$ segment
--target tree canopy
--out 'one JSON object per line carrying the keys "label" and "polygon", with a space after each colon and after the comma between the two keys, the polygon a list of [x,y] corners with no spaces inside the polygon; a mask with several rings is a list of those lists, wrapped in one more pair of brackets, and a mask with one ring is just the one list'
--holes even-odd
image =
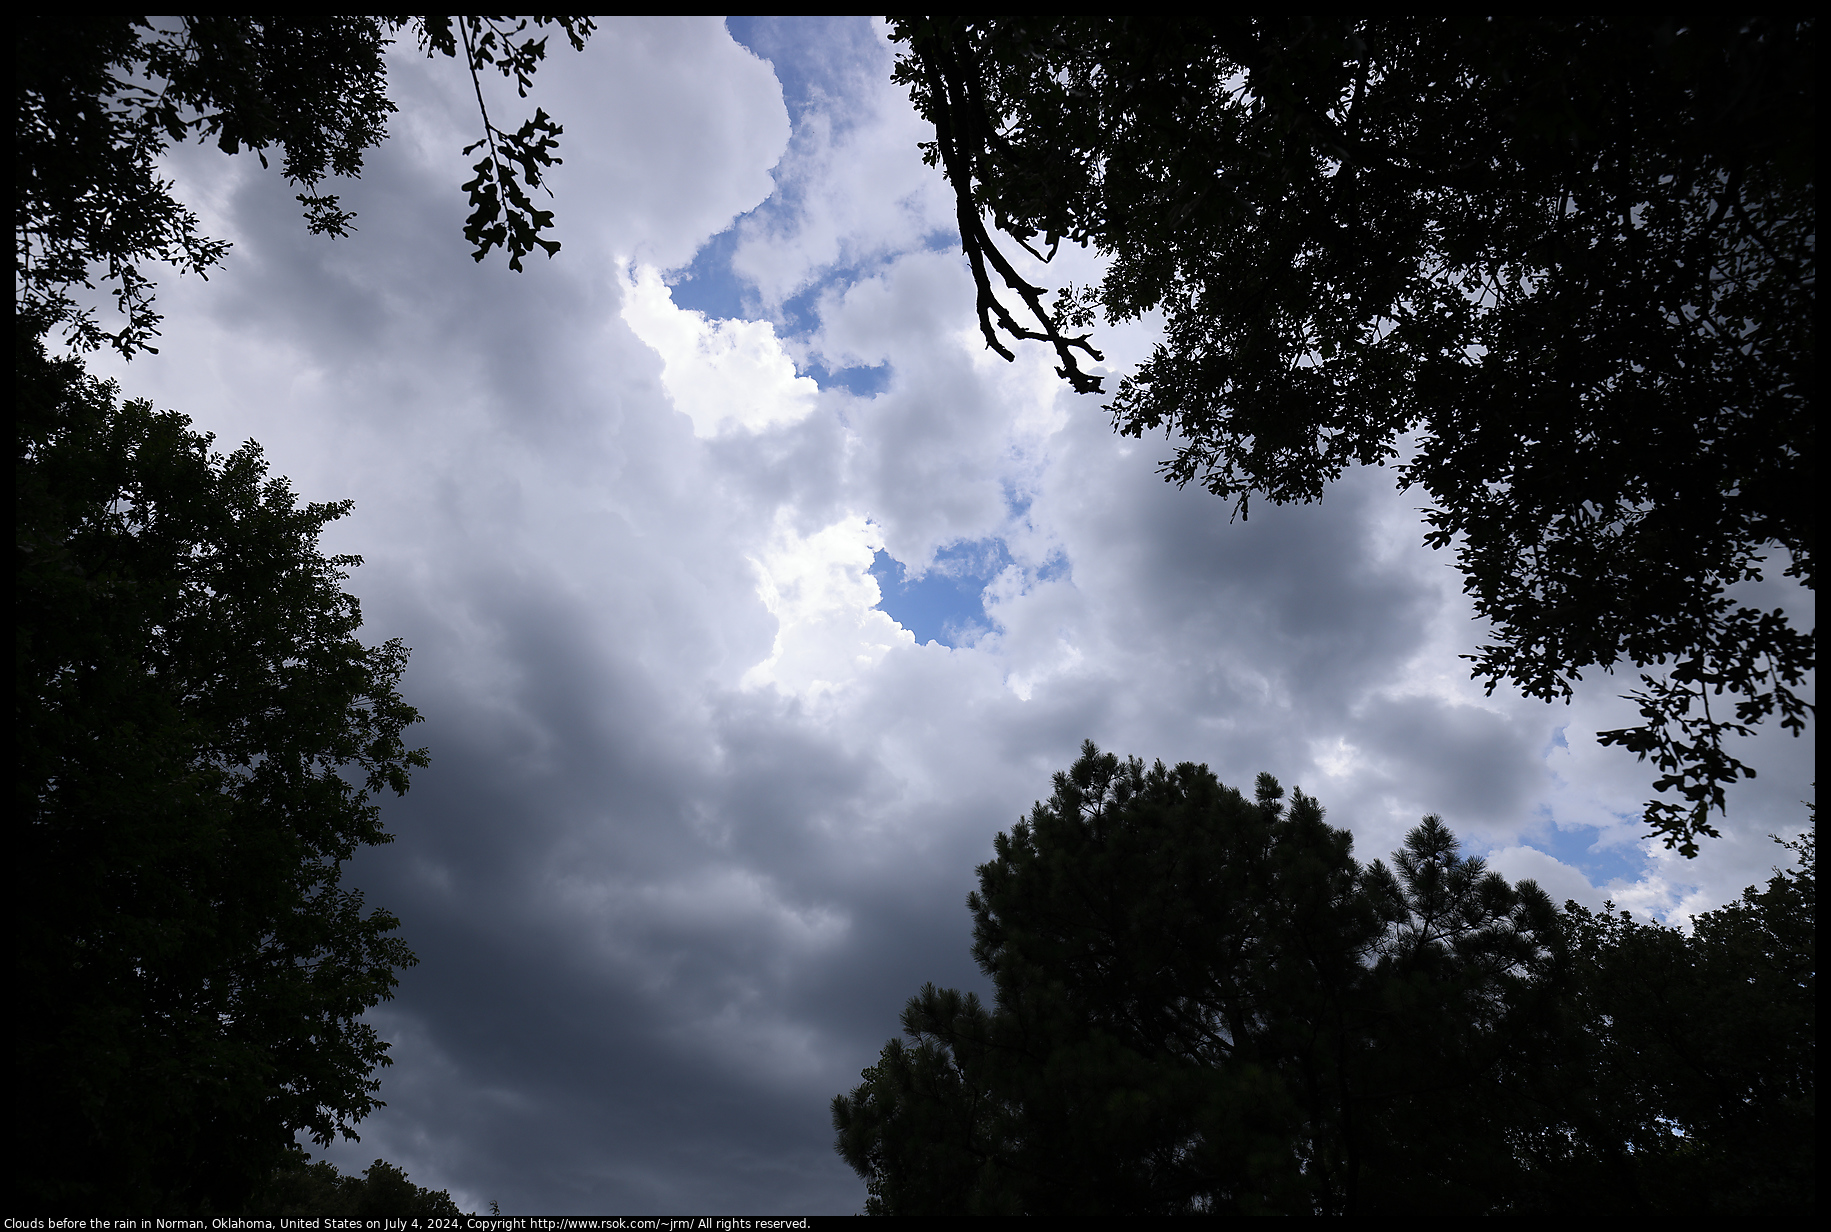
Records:
{"label": "tree canopy", "polygon": [[414,1184],[401,1168],[378,1159],[359,1176],[342,1174],[329,1160],[312,1161],[302,1152],[293,1152],[246,1204],[249,1217],[309,1219],[338,1218],[365,1220],[456,1220],[465,1214],[446,1190],[434,1191]]}
{"label": "tree canopy", "polygon": [[1544,1084],[1545,1116],[1518,1134],[1522,1169],[1537,1192],[1567,1209],[1661,1211],[1676,1214],[1809,1213],[1815,1204],[1817,1165],[1815,1154],[1815,827],[1784,845],[1798,861],[1795,868],[1777,870],[1765,888],[1748,887],[1739,901],[1696,917],[1689,933],[1636,921],[1626,913],[1566,906],[1572,973],[1564,1003],[1559,1062]]}
{"label": "tree canopy", "polygon": [[[20,311],[46,329],[62,329],[81,350],[110,344],[129,356],[150,346],[159,322],[147,262],[202,274],[221,261],[229,245],[200,234],[195,213],[174,198],[156,163],[171,143],[197,136],[227,153],[277,151],[312,232],[345,235],[354,218],[324,186],[327,178],[359,176],[365,152],[382,142],[394,105],[387,97],[385,51],[406,30],[428,56],[464,57],[479,109],[483,134],[464,153],[483,153],[464,189],[472,209],[463,231],[478,261],[502,247],[515,271],[536,247],[553,255],[552,211],[537,209],[528,191],[543,188],[563,130],[542,108],[513,131],[497,126],[485,105],[481,74],[493,68],[526,96],[547,44],[527,27],[555,24],[578,50],[595,27],[586,17],[192,16],[161,25],[129,16],[34,16],[24,19],[15,41],[18,108],[15,126],[16,297]],[[97,269],[123,320],[112,333],[71,293],[76,286],[94,289]]]}
{"label": "tree canopy", "polygon": [[1433,815],[1412,831],[1391,862],[1361,866],[1315,800],[1262,774],[1250,800],[1202,766],[1123,761],[1088,744],[1047,801],[997,840],[972,896],[973,956],[995,989],[995,1004],[927,984],[902,1012],[903,1032],[833,1105],[838,1151],[866,1182],[871,1214],[1493,1213],[1574,1210],[1798,1211],[1812,1205],[1813,856],[1810,837],[1798,845],[1803,865],[1684,933],[1574,906],[1560,914],[1532,881],[1512,885],[1460,851],[1452,831]]}
{"label": "tree canopy", "polygon": [[[1467,590],[1495,638],[1472,655],[1475,675],[1547,700],[1569,697],[1582,673],[1627,661],[1642,669],[1639,726],[1601,734],[1659,767],[1646,823],[1689,856],[1746,766],[1724,744],[1772,715],[1798,735],[1813,707],[1799,694],[1815,645],[1782,611],[1747,608],[1726,592],[1775,568],[1815,588],[1815,25],[1811,19],[1525,18],[906,18],[892,19],[905,50],[895,71],[936,133],[924,152],[952,183],[986,345],[1011,359],[1009,340],[1047,343],[1076,391],[1101,391],[1091,325],[1161,312],[1165,336],[1108,404],[1119,432],[1178,437],[1167,478],[1206,487],[1247,517],[1250,499],[1313,501],[1350,465],[1389,464],[1428,495],[1426,542],[1455,549]],[[1062,288],[1051,306],[1000,249],[997,235],[1046,260],[1063,240],[1093,247],[1109,261],[1099,286]]]}
{"label": "tree canopy", "polygon": [[47,358],[41,340],[22,328],[16,360],[16,787],[13,909],[15,1067],[10,1192],[22,1208],[103,1213],[233,1208],[284,1159],[299,1131],[325,1144],[372,1110],[387,1046],[359,1016],[388,996],[413,955],[394,934],[398,921],[339,883],[342,866],[363,846],[388,842],[374,795],[407,790],[410,770],[429,763],[402,735],[419,717],[398,693],[408,651],[397,641],[364,647],[359,603],[339,585],[360,559],[319,553],[319,532],[350,504],[300,504],[251,443],[224,457],[180,415],[117,399],[115,388],[85,376],[78,360]]}
{"label": "tree canopy", "polygon": [[972,897],[975,959],[996,988],[996,1006],[929,985],[904,1010],[909,1047],[893,1039],[860,1088],[833,1105],[841,1153],[868,1179],[874,1210],[898,1213],[1340,1213],[1465,1207],[1505,1153],[1498,1105],[1472,1105],[1457,1096],[1468,1083],[1494,1084],[1531,1059],[1542,981],[1561,947],[1551,903],[1531,882],[1515,888],[1457,852],[1453,836],[1434,816],[1413,832],[1392,867],[1356,863],[1349,834],[1326,825],[1320,804],[1262,774],[1252,800],[1221,784],[1205,766],[1149,767],[1088,746],[1045,803],[998,840]]}

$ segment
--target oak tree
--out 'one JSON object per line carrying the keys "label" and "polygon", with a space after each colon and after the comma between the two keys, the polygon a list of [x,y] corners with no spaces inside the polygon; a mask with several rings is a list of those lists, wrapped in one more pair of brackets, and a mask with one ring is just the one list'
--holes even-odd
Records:
{"label": "oak tree", "polygon": [[[514,129],[501,128],[489,114],[481,78],[491,70],[512,81],[525,99],[548,42],[528,29],[554,24],[580,50],[595,24],[587,17],[191,16],[155,23],[126,15],[25,17],[16,36],[15,209],[16,296],[20,311],[42,329],[60,329],[82,350],[110,344],[128,356],[151,347],[159,323],[148,262],[204,274],[223,259],[229,245],[201,234],[195,213],[176,199],[156,164],[172,142],[210,139],[226,154],[252,150],[266,167],[273,149],[314,233],[347,235],[354,217],[325,186],[328,179],[359,176],[365,152],[382,142],[395,107],[387,95],[385,54],[395,38],[406,32],[429,57],[464,58],[479,110],[482,135],[464,151],[481,156],[464,186],[471,210],[463,231],[477,261],[502,248],[515,271],[536,247],[553,255],[552,211],[538,209],[529,191],[544,188],[563,129],[541,108]],[[73,291],[94,286],[98,274],[123,319],[111,333]]]}
{"label": "oak tree", "polygon": [[[1813,711],[1801,687],[1814,659],[1814,634],[1780,611],[1745,607],[1728,588],[1779,571],[1815,588],[1815,24],[1812,19],[1613,17],[1167,18],[893,18],[904,51],[894,70],[935,132],[924,153],[952,185],[986,345],[1008,358],[1023,339],[1048,345],[1076,391],[1102,390],[1091,325],[1161,313],[1164,337],[1108,404],[1119,432],[1177,437],[1166,478],[1207,488],[1247,517],[1251,498],[1312,502],[1350,465],[1394,465],[1400,486],[1422,490],[1428,544],[1454,550],[1468,591],[1495,638],[1470,656],[1477,676],[1545,700],[1568,699],[1583,673],[1634,664],[1642,725],[1600,734],[1658,766],[1648,826],[1690,856],[1733,781],[1754,774],[1725,743],[1771,717],[1798,735]],[[1094,247],[1107,262],[1098,286],[1062,288],[1053,303],[1010,260],[1018,246],[1047,261],[1063,241]]]}
{"label": "oak tree", "polygon": [[321,554],[319,532],[350,504],[301,504],[250,443],[224,457],[180,415],[127,401],[21,329],[16,360],[15,806],[12,827],[13,1064],[9,1193],[21,1210],[123,1214],[235,1208],[305,1133],[325,1144],[372,1111],[388,1047],[361,1015],[392,993],[400,969],[415,962],[392,917],[340,882],[343,867],[361,847],[388,842],[374,796],[407,791],[410,771],[429,762],[403,735],[419,717],[398,692],[408,652],[398,641],[363,645],[359,602],[340,585],[359,558]]}

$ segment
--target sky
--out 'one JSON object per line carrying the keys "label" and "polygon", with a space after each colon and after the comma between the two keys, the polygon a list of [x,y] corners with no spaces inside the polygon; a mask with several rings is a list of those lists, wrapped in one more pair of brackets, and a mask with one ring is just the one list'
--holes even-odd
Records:
{"label": "sky", "polygon": [[[1422,547],[1421,499],[1379,468],[1350,472],[1315,506],[1255,508],[1242,523],[1218,499],[1159,477],[1174,442],[1117,438],[1097,397],[1076,397],[1035,347],[1008,364],[983,348],[945,182],[919,158],[924,126],[888,76],[894,50],[869,19],[608,19],[579,55],[557,41],[527,103],[499,88],[490,102],[504,128],[538,103],[565,125],[552,202],[563,251],[514,275],[498,255],[476,265],[461,234],[476,107],[460,65],[394,54],[392,135],[341,193],[359,230],[339,241],[306,234],[290,187],[251,159],[188,146],[166,160],[176,191],[233,250],[210,279],[163,277],[161,354],[91,366],[233,446],[252,438],[307,501],[356,500],[322,544],[366,560],[351,578],[372,643],[400,636],[414,651],[403,687],[433,761],[383,813],[396,842],[361,853],[345,878],[396,915],[420,960],[371,1019],[393,1047],[379,1111],[324,1155],[349,1171],[383,1157],[473,1211],[847,1213],[863,1208],[864,1186],[833,1152],[829,1105],[894,1033],[902,1004],[926,981],[990,992],[968,955],[974,870],[1088,740],[1123,755],[1204,762],[1234,786],[1265,770],[1317,797],[1370,861],[1434,811],[1492,868],[1594,907],[1606,900],[1673,924],[1732,899],[1790,858],[1767,837],[1803,829],[1813,774],[1812,742],[1767,732],[1737,751],[1761,773],[1732,792],[1722,837],[1689,862],[1641,837],[1652,771],[1593,735],[1637,721],[1620,675],[1585,680],[1569,706],[1485,693],[1462,659],[1484,641],[1449,557]],[[1155,321],[1099,330],[1109,387],[1151,348]],[[1812,625],[1811,593],[1770,581],[1737,593]],[[1098,279],[1098,254],[1073,249],[1031,277],[1047,286]]]}

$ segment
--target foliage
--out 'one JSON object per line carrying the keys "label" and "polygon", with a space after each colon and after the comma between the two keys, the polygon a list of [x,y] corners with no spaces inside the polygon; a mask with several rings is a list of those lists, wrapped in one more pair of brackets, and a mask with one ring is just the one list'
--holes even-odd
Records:
{"label": "foliage", "polygon": [[[455,57],[457,38],[461,36],[484,129],[484,138],[464,148],[466,156],[487,147],[487,155],[474,166],[475,178],[463,185],[473,209],[464,229],[465,240],[477,245],[472,258],[481,262],[492,248],[506,248],[511,270],[522,271],[522,258],[539,246],[550,257],[559,250],[559,242],[540,237],[552,224],[552,212],[536,209],[524,188],[545,188],[543,170],[561,161],[554,155],[562,129],[540,108],[512,134],[498,128],[490,121],[478,74],[483,66],[493,66],[505,77],[515,79],[519,97],[526,98],[532,77],[545,53],[545,38],[514,40],[525,33],[528,19],[519,19],[512,29],[499,24],[501,17],[460,16],[455,37],[450,17],[424,17],[421,38],[429,53]],[[564,28],[575,50],[580,50],[595,25],[589,17],[535,17],[537,25],[556,20]]]}
{"label": "foliage", "polygon": [[341,866],[362,846],[388,842],[373,794],[402,791],[428,757],[401,738],[418,716],[397,691],[409,652],[396,640],[371,649],[358,642],[359,603],[339,587],[358,557],[321,555],[318,533],[350,504],[300,504],[251,443],[224,458],[179,415],[116,399],[115,387],[85,376],[78,361],[47,359],[40,339],[21,328],[16,356],[16,530],[15,1089],[12,1193],[24,1206],[99,1213],[233,1208],[282,1158],[299,1130],[326,1144],[372,1110],[387,1046],[359,1016],[392,993],[397,970],[414,962],[391,917],[339,884]]}
{"label": "foliage", "polygon": [[1347,833],[1326,825],[1318,802],[1261,774],[1251,801],[1200,766],[1122,761],[1089,745],[1029,818],[998,837],[972,897],[975,959],[995,987],[995,1005],[929,983],[902,1011],[903,1032],[833,1105],[837,1150],[866,1182],[870,1214],[1550,1213],[1575,1211],[1769,1213],[1810,1209],[1813,1193],[1815,851],[1810,836],[1795,845],[1802,867],[1697,922],[1694,933],[1553,905],[1532,881],[1513,886],[1464,855],[1439,817],[1425,817],[1388,864],[1358,865]]}
{"label": "foliage", "polygon": [[[128,356],[150,347],[160,321],[145,263],[162,263],[201,274],[220,262],[229,245],[201,235],[195,214],[172,197],[172,183],[160,177],[156,163],[172,142],[210,138],[226,153],[283,151],[281,173],[295,185],[311,232],[347,235],[354,216],[321,187],[326,178],[359,176],[365,151],[381,143],[395,105],[387,98],[384,53],[397,32],[409,28],[427,56],[465,57],[483,119],[483,137],[464,151],[488,150],[465,189],[472,209],[464,233],[480,262],[494,247],[506,249],[512,270],[537,246],[552,255],[560,245],[541,234],[552,227],[552,213],[534,208],[527,190],[542,187],[562,130],[542,109],[512,133],[496,127],[485,108],[479,72],[492,67],[514,81],[522,98],[545,52],[545,37],[527,35],[528,19],[489,17],[364,17],[335,15],[305,17],[185,16],[169,27],[126,16],[28,17],[16,38],[16,294],[21,312],[41,328],[61,328],[81,350],[110,344]],[[112,334],[70,292],[91,287],[96,265],[125,322]],[[557,24],[577,50],[595,27],[588,17],[536,17],[535,25]]]}
{"label": "foliage", "polygon": [[872,1213],[1336,1213],[1479,1208],[1478,1192],[1505,1168],[1504,1100],[1468,1101],[1471,1086],[1506,1091],[1513,1071],[1533,1058],[1544,1013],[1542,990],[1562,951],[1552,905],[1531,882],[1515,888],[1456,852],[1453,835],[1434,817],[1413,831],[1392,867],[1356,863],[1348,834],[1324,824],[1322,807],[1298,791],[1286,810],[1277,781],[1261,774],[1254,801],[1220,784],[1204,766],[1122,761],[1089,745],[1047,802],[998,840],[973,897],[975,959],[996,987],[996,1006],[927,985],[902,1015],[910,1045],[893,1039],[857,1089],[833,1102],[839,1151],[867,1182]]}
{"label": "foliage", "polygon": [[[936,133],[925,154],[951,181],[986,344],[1010,359],[1003,336],[1048,342],[1077,392],[1100,390],[1088,325],[1162,313],[1165,337],[1109,404],[1118,431],[1180,436],[1167,478],[1202,485],[1247,516],[1250,497],[1310,502],[1350,465],[1397,464],[1399,482],[1428,492],[1427,543],[1456,550],[1466,589],[1496,638],[1470,657],[1490,690],[1506,680],[1535,698],[1567,700],[1584,671],[1628,662],[1649,671],[1633,694],[1644,723],[1602,735],[1659,767],[1646,823],[1689,856],[1745,766],[1724,745],[1772,715],[1798,735],[1812,709],[1797,690],[1813,660],[1814,634],[1728,597],[1726,587],[1764,576],[1765,552],[1783,548],[1784,572],[1815,588],[1815,22],[1806,20],[1621,18],[909,18],[896,19],[892,36],[908,45],[895,70]],[[1098,287],[1064,288],[1052,309],[997,248],[993,229],[1046,260],[1063,240],[1095,247],[1109,262]]]}
{"label": "foliage", "polygon": [[1549,1115],[1517,1139],[1529,1165],[1520,1206],[1668,1214],[1808,1214],[1815,1202],[1815,833],[1811,831],[1785,844],[1798,858],[1797,868],[1777,870],[1764,890],[1748,887],[1738,902],[1695,918],[1691,935],[1607,909],[1597,914],[1567,903],[1573,974],[1564,1056],[1542,1083]]}
{"label": "foliage", "polygon": [[249,1215],[262,1218],[412,1220],[455,1219],[464,1214],[447,1191],[434,1191],[414,1185],[402,1169],[378,1159],[360,1176],[342,1175],[334,1164],[324,1159],[312,1164],[303,1152],[292,1152],[286,1162],[257,1191],[246,1207]]}

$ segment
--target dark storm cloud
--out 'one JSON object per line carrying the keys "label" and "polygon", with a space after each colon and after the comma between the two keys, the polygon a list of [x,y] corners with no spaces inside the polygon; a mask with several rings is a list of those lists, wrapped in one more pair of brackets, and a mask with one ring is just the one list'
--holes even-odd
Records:
{"label": "dark storm cloud", "polygon": [[1446,704],[1418,697],[1376,699],[1368,704],[1357,725],[1366,750],[1419,780],[1409,785],[1413,794],[1438,802],[1435,807],[1456,827],[1466,830],[1469,824],[1516,825],[1525,813],[1530,792],[1543,776],[1542,764],[1516,723],[1508,717],[1473,705]]}

